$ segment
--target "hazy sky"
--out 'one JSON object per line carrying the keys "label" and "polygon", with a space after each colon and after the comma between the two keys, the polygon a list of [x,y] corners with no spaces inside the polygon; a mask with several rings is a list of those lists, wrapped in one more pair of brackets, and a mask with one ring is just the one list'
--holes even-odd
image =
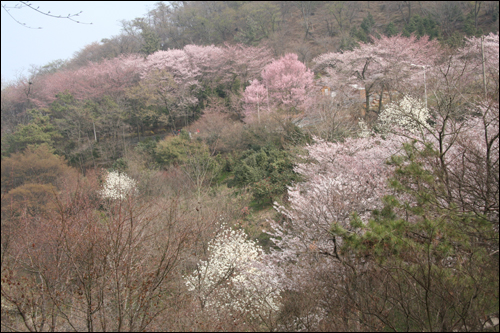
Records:
{"label": "hazy sky", "polygon": [[[30,8],[10,9],[10,13],[19,21],[34,28],[41,27],[43,29],[28,29],[15,22],[4,9],[1,9],[1,73],[3,80],[9,81],[15,80],[18,75],[26,74],[31,64],[38,65],[45,65],[50,62],[59,59],[65,60],[90,43],[119,34],[121,29],[120,20],[131,20],[137,17],[142,17],[148,10],[153,8],[156,1],[30,1],[36,9],[39,5],[39,9],[52,14],[65,16],[83,11],[76,19],[85,22],[92,22],[92,25],[79,24],[66,19],[51,18],[36,12]],[[1,5],[12,7],[19,2],[15,1],[1,1]]]}

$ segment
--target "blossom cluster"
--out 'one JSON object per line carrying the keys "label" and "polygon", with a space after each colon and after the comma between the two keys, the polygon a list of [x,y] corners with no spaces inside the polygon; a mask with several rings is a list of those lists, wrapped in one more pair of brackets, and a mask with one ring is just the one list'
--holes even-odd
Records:
{"label": "blossom cluster", "polygon": [[244,94],[245,110],[247,120],[252,119],[256,112],[259,119],[262,105],[265,104],[265,108],[268,112],[272,109],[281,108],[287,110],[298,108],[299,109],[305,109],[312,103],[313,99],[311,93],[314,86],[313,73],[303,63],[299,61],[297,54],[288,54],[265,66],[261,72],[262,82],[255,80],[251,81]]}
{"label": "blossom cluster", "polygon": [[379,120],[383,127],[388,128],[395,126],[411,133],[417,133],[426,128],[430,128],[427,122],[429,118],[429,113],[424,103],[410,96],[405,96],[400,102],[394,102],[389,104],[380,115]]}
{"label": "blossom cluster", "polygon": [[359,47],[349,51],[325,53],[313,59],[315,64],[314,71],[327,73],[320,80],[322,84],[337,90],[342,86],[356,84],[368,90],[380,89],[382,81],[386,88],[408,89],[422,83],[423,77],[412,70],[412,64],[431,66],[440,55],[438,42],[425,37],[419,38],[413,36],[409,38],[399,35],[390,37],[383,36],[379,39],[374,39],[373,43],[360,43]]}
{"label": "blossom cluster", "polygon": [[[466,63],[471,62],[470,70],[473,74],[472,77],[477,81],[482,82],[482,76],[483,54],[484,56],[484,62],[487,85],[494,91],[495,86],[498,85],[499,75],[499,35],[497,34],[491,33],[482,37],[475,37],[465,38],[466,43],[463,48],[458,49],[457,57]],[[481,39],[484,41],[481,43]],[[481,44],[484,46],[481,48]]]}
{"label": "blossom cluster", "polygon": [[118,199],[124,199],[128,195],[132,194],[136,192],[136,181],[127,176],[126,174],[117,172],[118,171],[111,171],[107,176],[106,180],[100,193],[103,198]]}
{"label": "blossom cluster", "polygon": [[342,239],[332,240],[331,227],[335,224],[351,231],[350,216],[355,211],[364,223],[368,221],[372,211],[384,207],[381,198],[388,194],[387,179],[392,171],[392,167],[386,163],[387,159],[399,150],[402,141],[398,137],[391,134],[384,139],[377,135],[357,138],[348,138],[338,143],[331,143],[315,138],[316,143],[306,146],[309,163],[298,163],[294,171],[304,177],[305,181],[288,188],[289,206],[282,206],[275,203],[275,209],[286,218],[284,222],[270,222],[273,229],[271,233],[273,243],[281,250],[270,252],[275,261],[285,265],[287,272],[282,277],[281,283],[294,290],[300,289],[302,285],[307,284],[309,275],[323,271],[331,271],[332,267],[337,267],[331,261],[334,256],[336,245],[341,245]]}
{"label": "blossom cluster", "polygon": [[246,239],[246,234],[241,230],[233,230],[228,228],[224,230],[210,242],[208,248],[210,255],[206,261],[201,261],[193,273],[184,277],[189,290],[197,293],[199,298],[202,302],[201,306],[208,311],[222,312],[227,311],[232,314],[241,313],[246,313],[253,317],[257,317],[260,312],[278,311],[279,307],[279,294],[281,290],[271,271],[267,269],[262,262],[263,254],[262,249],[253,241]]}

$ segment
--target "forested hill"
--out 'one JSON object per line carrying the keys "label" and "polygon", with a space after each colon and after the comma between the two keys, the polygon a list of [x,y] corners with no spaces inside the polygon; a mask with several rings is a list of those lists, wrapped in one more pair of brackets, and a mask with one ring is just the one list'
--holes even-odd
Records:
{"label": "forested hill", "polygon": [[[323,2],[317,1],[295,2],[160,2],[144,17],[122,22],[122,34],[86,46],[67,61],[57,60],[32,71],[30,75],[2,89],[2,149],[2,156],[18,151],[30,143],[28,138],[25,143],[16,142],[15,134],[24,136],[17,126],[24,126],[33,121],[44,122],[43,118],[31,117],[29,109],[49,107],[58,96],[86,106],[83,114],[77,115],[72,111],[81,107],[62,102],[66,109],[54,112],[50,118],[53,127],[55,118],[67,117],[58,121],[59,138],[67,136],[70,131],[82,141],[82,136],[93,137],[96,143],[100,137],[147,136],[161,131],[172,132],[197,120],[204,108],[216,99],[221,99],[230,110],[234,119],[243,119],[242,93],[251,80],[256,79],[265,64],[288,53],[296,54],[298,60],[316,72],[316,79],[321,72],[312,59],[322,54],[349,51],[364,43],[370,44],[383,36],[428,36],[442,45],[453,48],[463,46],[465,36],[477,36],[498,30],[498,2]],[[151,87],[155,79],[151,77],[137,86],[143,71],[141,59],[150,56],[148,71],[155,66],[169,70],[174,77],[172,83],[190,90],[172,88],[156,96]],[[123,154],[119,148],[110,148],[100,154],[105,160],[115,159]],[[186,53],[181,60],[173,51],[163,60],[155,51],[182,50]],[[197,70],[182,68],[182,64],[198,62],[203,68]],[[58,148],[71,160],[70,152],[77,147],[73,144],[68,148]],[[80,119],[78,130],[68,129],[65,124],[73,126],[75,117]],[[214,64],[221,57],[234,63]],[[364,102],[370,104],[376,94],[372,94]],[[72,96],[61,97],[67,92]]]}
{"label": "forested hill", "polygon": [[1,260],[1,326],[7,331],[498,331],[500,173],[499,160],[499,67],[498,2],[340,2],[336,1],[264,2],[183,2],[159,3],[145,16],[123,24],[122,34],[87,46],[67,61],[55,61],[2,88],[1,95]]}
{"label": "forested hill", "polygon": [[[324,52],[351,49],[358,43],[368,41],[371,35],[377,36],[382,35],[392,36],[401,33],[406,36],[413,34],[418,36],[427,35],[449,44],[457,46],[461,44],[464,36],[476,36],[498,31],[498,3],[494,1],[448,1],[444,2],[414,1],[212,1],[172,1],[159,3],[144,17],[139,17],[134,20],[122,22],[123,30],[120,35],[88,45],[79,52],[65,65],[71,67],[84,65],[89,61],[97,61],[114,58],[122,54],[136,53],[149,54],[159,50],[180,49],[189,44],[204,45],[218,45],[239,43],[250,46],[267,46],[272,50],[274,56],[281,56],[287,53],[297,53],[300,61],[309,64],[314,57]],[[59,67],[61,63],[48,64],[47,70],[52,70],[51,66]]]}

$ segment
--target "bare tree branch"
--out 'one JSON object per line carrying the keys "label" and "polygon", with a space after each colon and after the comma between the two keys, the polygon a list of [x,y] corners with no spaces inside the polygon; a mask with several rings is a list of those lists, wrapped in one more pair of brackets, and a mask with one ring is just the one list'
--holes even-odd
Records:
{"label": "bare tree branch", "polygon": [[51,11],[45,11],[41,10],[39,6],[34,8],[34,5],[28,1],[19,1],[19,3],[12,7],[8,7],[7,5],[2,4],[1,6],[15,22],[24,27],[31,29],[42,29],[42,27],[37,27],[37,28],[29,26],[25,23],[19,21],[10,13],[10,9],[21,9],[26,7],[31,9],[43,15],[54,18],[59,18],[68,19],[71,21],[81,24],[92,24],[91,22],[89,23],[79,21],[74,19],[74,18],[79,16],[83,11],[75,14],[68,14],[67,16],[51,14]]}

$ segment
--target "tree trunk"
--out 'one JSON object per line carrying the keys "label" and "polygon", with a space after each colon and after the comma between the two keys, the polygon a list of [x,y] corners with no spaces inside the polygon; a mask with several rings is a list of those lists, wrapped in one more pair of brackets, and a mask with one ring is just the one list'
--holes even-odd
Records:
{"label": "tree trunk", "polygon": [[378,115],[380,115],[382,108],[383,93],[384,91],[383,86],[380,92],[379,99],[378,111]]}
{"label": "tree trunk", "polygon": [[365,110],[362,114],[363,119],[369,112],[370,108],[370,99],[369,101],[370,94],[370,90],[365,85]]}

